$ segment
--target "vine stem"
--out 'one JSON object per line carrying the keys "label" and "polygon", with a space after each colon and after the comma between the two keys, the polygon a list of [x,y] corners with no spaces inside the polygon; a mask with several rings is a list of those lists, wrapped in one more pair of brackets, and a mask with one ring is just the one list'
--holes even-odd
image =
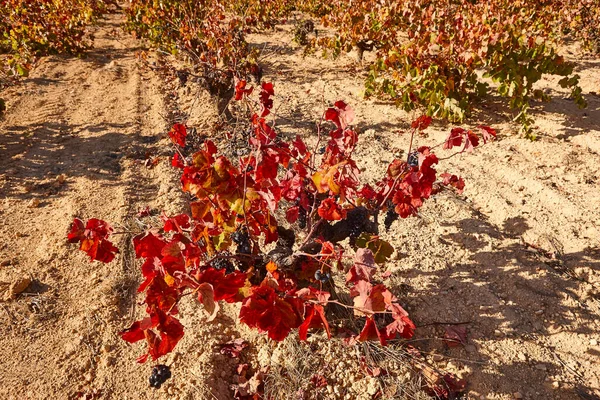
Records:
{"label": "vine stem", "polygon": [[136,234],[134,235],[140,234],[140,232],[126,231],[119,231],[115,232],[111,232],[110,235],[115,235],[132,234]]}
{"label": "vine stem", "polygon": [[[300,248],[301,248],[308,243],[309,240],[315,235],[318,228],[321,224],[323,222],[323,218],[322,218],[314,224],[311,229],[309,233],[300,246]],[[314,210],[313,210],[309,218],[312,218]]]}
{"label": "vine stem", "polygon": [[[346,304],[340,302],[336,300],[327,300],[327,304],[335,304],[343,307],[347,309],[350,309],[357,310],[363,313],[368,315],[371,314],[371,315],[378,314],[394,314],[390,311],[378,311],[370,310],[360,307],[353,306]],[[323,303],[315,300],[308,300],[309,303],[315,304],[319,304],[323,305]]]}
{"label": "vine stem", "polygon": [[297,252],[293,254],[293,257],[304,256],[315,259],[318,262],[326,266],[331,270],[333,271],[334,267],[330,264],[318,258],[318,257],[322,257],[326,255],[319,255],[321,254],[314,255],[309,253],[301,252]]}
{"label": "vine stem", "polygon": [[403,177],[403,174],[401,174],[397,176],[391,186],[389,191],[385,197],[379,205],[378,204],[377,210],[381,209],[381,208],[387,201],[394,189],[397,184],[398,180],[402,177]]}

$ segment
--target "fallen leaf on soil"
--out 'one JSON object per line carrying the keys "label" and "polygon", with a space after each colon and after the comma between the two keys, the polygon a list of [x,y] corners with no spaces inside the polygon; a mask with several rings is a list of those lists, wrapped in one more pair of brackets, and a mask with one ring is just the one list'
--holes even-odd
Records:
{"label": "fallen leaf on soil", "polygon": [[147,206],[144,208],[139,210],[137,214],[137,216],[141,218],[143,217],[150,216],[152,211],[149,206]]}
{"label": "fallen leaf on soil", "polygon": [[264,388],[264,378],[267,371],[265,368],[258,371],[248,379],[246,378],[249,368],[248,364],[240,364],[237,369],[238,374],[233,379],[239,383],[231,385],[231,389],[235,392],[233,398],[237,400],[257,400],[263,398]]}
{"label": "fallen leaf on soil", "polygon": [[222,345],[220,350],[221,354],[227,355],[233,358],[237,358],[240,354],[249,344],[244,339],[238,338]]}
{"label": "fallen leaf on soil", "polygon": [[423,377],[423,389],[437,399],[444,400],[448,400],[460,398],[460,394],[466,389],[466,381],[457,377],[451,373],[436,369],[427,363],[425,359],[416,348],[411,346],[406,349],[412,357],[411,362],[416,370],[420,372]]}
{"label": "fallen leaf on soil", "polygon": [[368,375],[372,377],[375,377],[387,375],[387,371],[383,370],[379,367],[377,367],[370,365],[366,362],[366,359],[363,355],[360,360],[360,365],[363,371]]}
{"label": "fallen leaf on soil", "polygon": [[444,338],[444,342],[450,347],[456,347],[460,345],[466,345],[467,341],[467,329],[465,326],[457,325],[447,326],[445,331]]}
{"label": "fallen leaf on soil", "polygon": [[314,388],[319,388],[327,386],[327,382],[326,378],[322,375],[318,374],[316,374],[311,377],[311,383],[316,387]]}

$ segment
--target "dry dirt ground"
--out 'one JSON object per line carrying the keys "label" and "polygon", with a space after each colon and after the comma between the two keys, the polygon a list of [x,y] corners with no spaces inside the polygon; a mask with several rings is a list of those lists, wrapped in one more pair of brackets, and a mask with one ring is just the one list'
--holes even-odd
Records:
{"label": "dry dirt ground", "polygon": [[[423,398],[400,351],[387,354],[367,347],[349,348],[315,337],[309,344],[297,345],[295,337],[278,345],[236,323],[234,307],[223,308],[217,320],[209,324],[201,307],[186,301],[181,308],[187,335],[165,362],[175,374],[158,392],[147,384],[151,366],[134,363],[143,347],[127,345],[116,335],[143,312],[134,293],[140,277],[130,244],[131,233],[118,235],[119,258],[110,264],[90,263],[85,255],[66,243],[66,234],[73,217],[109,220],[119,232],[135,232],[141,228],[135,214],[146,205],[173,215],[186,205],[167,157],[170,151],[165,135],[177,109],[189,116],[189,124],[208,132],[216,119],[216,102],[192,82],[183,88],[177,80],[166,80],[136,56],[142,44],[118,30],[119,16],[112,16],[97,29],[94,51],[84,58],[46,57],[23,83],[4,92],[9,108],[0,128],[0,399],[105,399],[230,399],[236,361],[220,354],[218,344],[242,336],[251,343],[245,359],[257,369],[269,365],[272,373],[266,385],[276,398],[298,398],[301,388],[322,399],[369,399],[379,391],[388,399],[395,390],[399,398]],[[600,97],[600,60],[580,58],[574,50],[569,56],[576,61],[589,108],[579,111],[552,78],[540,84],[556,97],[552,103],[535,105],[534,114],[541,138],[533,142],[518,136],[509,121],[510,113],[493,97],[477,110],[475,119],[463,125],[490,124],[500,132],[498,140],[474,152],[443,160],[437,169],[460,174],[468,184],[463,195],[444,192],[425,204],[419,217],[396,222],[384,235],[396,248],[389,282],[419,328],[411,344],[420,349],[432,366],[458,375],[468,382],[465,399],[598,399],[600,392]],[[384,102],[362,100],[363,70],[348,56],[334,61],[302,56],[302,49],[292,44],[289,25],[269,34],[251,36],[251,42],[263,49],[264,80],[275,82],[277,125],[284,135],[314,136],[313,127],[327,104],[342,98],[355,108],[360,143],[357,157],[366,181],[375,181],[394,157],[406,155],[409,122],[418,115],[409,115]],[[366,375],[358,360],[366,354],[375,355],[406,378],[404,382]],[[448,349],[441,338],[448,323],[462,323],[468,330],[468,345]],[[438,144],[451,126],[439,122],[417,144]],[[310,378],[317,371],[327,379],[327,387],[310,389]],[[147,160],[159,156],[159,163],[153,167]]]}

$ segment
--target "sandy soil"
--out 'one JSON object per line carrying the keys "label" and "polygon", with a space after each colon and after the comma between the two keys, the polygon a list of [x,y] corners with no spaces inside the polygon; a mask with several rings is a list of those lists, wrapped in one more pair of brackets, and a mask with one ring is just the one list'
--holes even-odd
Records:
{"label": "sandy soil", "polygon": [[[134,399],[230,399],[236,361],[219,353],[219,344],[241,336],[251,342],[244,361],[276,371],[293,361],[299,369],[285,378],[288,393],[306,384],[317,369],[327,380],[327,386],[313,392],[314,398],[369,399],[379,390],[388,394],[385,378],[370,377],[360,368],[361,349],[346,348],[337,343],[271,343],[235,323],[236,307],[224,307],[216,321],[208,324],[203,310],[191,301],[180,307],[187,335],[165,362],[173,368],[174,376],[159,392],[147,387],[150,365],[137,365],[134,360],[143,349],[125,344],[116,334],[140,315],[135,292],[139,278],[127,233],[119,236],[120,259],[107,265],[90,262],[65,241],[71,219],[96,217],[111,221],[118,232],[136,232],[142,228],[136,212],[147,206],[171,214],[183,209],[185,202],[166,157],[170,152],[165,134],[172,119],[183,113],[200,132],[208,132],[216,118],[216,102],[192,82],[182,88],[177,79],[163,78],[136,57],[141,44],[118,30],[118,15],[99,26],[95,50],[84,59],[47,57],[24,83],[5,92],[9,108],[0,129],[0,333],[0,399],[79,398]],[[461,174],[468,186],[461,196],[446,191],[427,203],[419,217],[396,222],[384,236],[396,247],[390,282],[419,327],[413,343],[433,365],[468,380],[468,399],[598,399],[600,390],[600,97],[600,63],[598,59],[576,59],[589,108],[579,111],[552,78],[540,83],[557,98],[552,103],[535,105],[534,113],[541,137],[535,143],[517,136],[508,111],[492,96],[470,124],[487,123],[500,130],[499,140],[472,153],[444,160],[437,169]],[[303,55],[293,43],[287,26],[271,34],[252,36],[251,41],[263,49],[264,79],[275,83],[278,128],[286,135],[314,136],[312,125],[328,103],[343,98],[355,108],[360,139],[358,156],[366,181],[378,179],[393,158],[402,155],[408,144],[408,124],[414,117],[396,109],[391,103],[362,100],[363,69],[347,56],[333,62]],[[468,345],[449,349],[441,340],[447,323],[464,323],[468,330]],[[441,143],[450,125],[438,122],[417,144]],[[147,158],[159,157],[159,163],[152,168]],[[413,390],[403,398],[423,398]],[[390,368],[410,370],[394,361]],[[278,386],[274,373],[267,385]],[[407,387],[416,383],[407,377]]]}

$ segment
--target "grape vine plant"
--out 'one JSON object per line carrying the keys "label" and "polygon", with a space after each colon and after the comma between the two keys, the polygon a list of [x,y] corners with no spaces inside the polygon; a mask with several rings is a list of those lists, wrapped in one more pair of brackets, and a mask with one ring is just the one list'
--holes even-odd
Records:
{"label": "grape vine plant", "polygon": [[[328,337],[342,336],[349,342],[376,340],[383,345],[395,338],[411,338],[416,327],[398,300],[383,283],[383,267],[393,252],[393,247],[379,236],[380,222],[389,227],[396,219],[414,216],[425,201],[440,190],[463,190],[463,179],[449,173],[438,174],[435,166],[440,162],[431,147],[413,147],[414,138],[428,128],[432,118],[423,116],[412,122],[408,159],[395,159],[390,163],[384,176],[374,185],[362,184],[354,154],[360,136],[353,126],[354,110],[342,100],[326,109],[316,127],[316,141],[311,147],[300,137],[285,141],[269,120],[273,104],[274,88],[270,82],[254,87],[242,80],[236,83],[235,98],[248,122],[247,153],[235,161],[223,155],[211,140],[205,140],[195,152],[185,153],[188,130],[184,124],[175,124],[168,134],[176,151],[170,163],[181,171],[182,190],[191,194],[190,213],[162,217],[163,226],[150,228],[132,238],[135,255],[140,258],[143,280],[137,291],[145,294],[146,316],[122,331],[119,335],[127,342],[146,342],[146,350],[136,361],[156,360],[173,350],[185,333],[179,318],[178,305],[183,296],[192,295],[203,305],[211,321],[218,314],[219,302],[241,303],[238,320],[279,342],[296,329],[300,340],[306,340],[311,330],[322,329]],[[110,241],[113,230],[108,223],[97,219],[75,219],[68,235],[69,242],[78,244],[94,261],[111,262],[118,250]],[[454,128],[438,147],[468,153],[479,145],[494,139],[497,133],[486,125],[473,130]],[[335,328],[327,322],[333,304],[352,310],[354,320],[362,329]],[[353,301],[345,301],[340,291],[347,291]]]}

